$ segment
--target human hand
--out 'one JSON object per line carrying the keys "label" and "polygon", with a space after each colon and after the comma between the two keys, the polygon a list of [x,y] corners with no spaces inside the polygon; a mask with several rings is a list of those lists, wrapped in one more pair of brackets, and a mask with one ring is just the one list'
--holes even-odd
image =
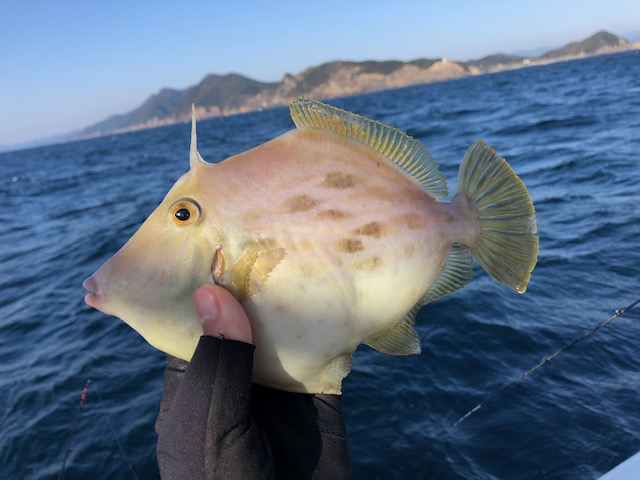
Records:
{"label": "human hand", "polygon": [[252,343],[252,330],[247,315],[238,301],[225,289],[217,285],[208,284],[197,289],[194,293],[192,298],[197,312],[202,324],[203,335],[211,336],[240,341],[247,343]]}

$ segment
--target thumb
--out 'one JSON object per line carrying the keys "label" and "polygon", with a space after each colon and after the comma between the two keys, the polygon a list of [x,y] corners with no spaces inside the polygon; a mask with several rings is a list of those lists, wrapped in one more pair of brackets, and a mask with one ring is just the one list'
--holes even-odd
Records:
{"label": "thumb", "polygon": [[217,285],[206,285],[197,289],[193,295],[193,302],[202,324],[203,335],[221,337],[227,339],[242,341],[248,343],[252,343],[252,336],[251,327],[247,316],[239,302],[225,289]]}

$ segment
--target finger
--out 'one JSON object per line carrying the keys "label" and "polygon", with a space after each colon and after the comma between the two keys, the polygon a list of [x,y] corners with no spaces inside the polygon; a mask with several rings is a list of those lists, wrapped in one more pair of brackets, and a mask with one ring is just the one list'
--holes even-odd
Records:
{"label": "finger", "polygon": [[252,339],[251,327],[247,316],[239,302],[225,289],[217,285],[206,285],[199,288],[194,292],[193,299],[195,307],[201,321],[204,335],[217,336],[221,336],[225,338],[251,343]]}

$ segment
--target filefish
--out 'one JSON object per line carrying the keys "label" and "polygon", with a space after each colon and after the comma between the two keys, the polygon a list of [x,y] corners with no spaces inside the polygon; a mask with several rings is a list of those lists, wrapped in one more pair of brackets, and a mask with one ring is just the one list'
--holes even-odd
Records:
{"label": "filefish", "polygon": [[290,113],[296,128],[259,146],[215,164],[207,163],[198,153],[195,112],[192,119],[190,167],[127,243],[84,283],[87,304],[107,314],[121,318],[157,349],[184,360],[191,359],[202,332],[191,295],[202,284],[215,283],[230,291],[249,315],[255,345],[253,382],[285,391],[340,394],[342,381],[350,372],[352,354],[361,342],[388,355],[409,355],[421,352],[421,341],[414,327],[417,311],[424,305],[463,287],[470,280],[475,259],[495,280],[520,293],[525,291],[538,256],[538,241],[534,207],[526,187],[504,159],[482,141],[475,142],[465,154],[458,172],[457,192],[450,202],[438,200],[449,196],[447,184],[435,160],[419,141],[388,125],[302,96],[291,103]]}

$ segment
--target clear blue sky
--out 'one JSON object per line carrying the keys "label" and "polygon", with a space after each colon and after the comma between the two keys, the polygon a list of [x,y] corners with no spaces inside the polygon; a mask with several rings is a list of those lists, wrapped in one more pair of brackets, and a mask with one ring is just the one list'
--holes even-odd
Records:
{"label": "clear blue sky", "polygon": [[114,114],[128,112],[165,86],[180,89],[196,84],[207,74],[237,72],[259,80],[278,81],[285,72],[295,73],[330,60],[400,59],[407,60],[424,57],[445,57],[455,60],[476,59],[491,53],[560,46],[604,29],[619,35],[640,31],[640,0],[469,0],[447,1],[424,0],[258,1],[245,0],[199,1],[193,0],[136,2],[116,0],[106,2],[70,0],[46,1],[0,1],[0,145],[21,142],[80,129]]}

